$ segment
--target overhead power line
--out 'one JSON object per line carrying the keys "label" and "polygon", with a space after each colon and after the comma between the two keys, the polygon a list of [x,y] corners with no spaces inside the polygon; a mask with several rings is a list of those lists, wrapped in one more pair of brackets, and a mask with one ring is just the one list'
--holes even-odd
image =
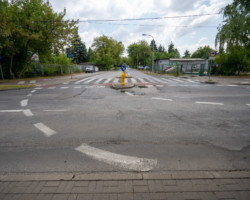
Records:
{"label": "overhead power line", "polygon": [[89,21],[89,23],[94,22],[107,22],[124,21],[136,21],[153,20],[158,20],[167,19],[180,18],[197,17],[207,16],[216,15],[222,15],[222,13],[212,13],[208,14],[203,14],[191,15],[175,16],[158,17],[148,18],[135,18],[131,19],[133,18],[123,19],[105,19],[89,20],[78,20],[78,22],[88,23]]}

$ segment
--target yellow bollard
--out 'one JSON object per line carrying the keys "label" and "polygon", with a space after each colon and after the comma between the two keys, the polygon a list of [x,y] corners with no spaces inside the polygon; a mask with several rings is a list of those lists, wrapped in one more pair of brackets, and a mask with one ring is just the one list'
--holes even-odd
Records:
{"label": "yellow bollard", "polygon": [[125,71],[123,72],[121,77],[122,77],[121,81],[121,85],[125,85],[125,78],[126,74]]}

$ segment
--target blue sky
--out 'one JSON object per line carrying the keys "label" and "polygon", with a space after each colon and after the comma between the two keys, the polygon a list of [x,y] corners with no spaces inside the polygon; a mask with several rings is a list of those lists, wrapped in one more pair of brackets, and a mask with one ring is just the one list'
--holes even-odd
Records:
{"label": "blue sky", "polygon": [[[217,27],[221,24],[223,19],[222,15],[209,15],[209,16],[178,18],[172,18],[157,20],[133,21],[103,22],[93,23],[79,22],[79,33],[83,42],[85,42],[87,47],[91,46],[94,38],[104,34],[117,40],[122,42],[126,48],[129,44],[145,39],[148,43],[151,41],[151,37],[145,37],[141,35],[144,33],[152,35],[155,38],[157,46],[162,45],[166,48],[166,50],[171,40],[182,55],[187,48],[192,53],[200,46],[208,45],[215,49],[214,42],[217,31]],[[129,19],[142,18],[169,17],[178,16],[197,15],[218,13],[220,10],[228,4],[232,3],[232,0],[69,0],[51,0],[50,2],[54,10],[61,13],[65,7],[67,11],[66,18],[70,19],[89,20]]]}

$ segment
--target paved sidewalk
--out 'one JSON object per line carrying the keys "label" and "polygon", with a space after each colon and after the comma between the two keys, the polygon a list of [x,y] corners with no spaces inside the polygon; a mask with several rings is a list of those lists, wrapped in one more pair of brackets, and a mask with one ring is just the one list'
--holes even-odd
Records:
{"label": "paved sidewalk", "polygon": [[114,200],[127,200],[131,199],[140,200],[154,199],[183,200],[191,199],[208,200],[227,199],[250,200],[250,171],[235,171],[231,172],[223,171],[176,171],[174,172],[160,172],[138,173],[96,173],[92,174],[70,173],[53,173],[49,174],[45,173],[21,174],[0,174],[0,200],[12,199],[23,200],[73,200],[93,200],[98,199],[103,200],[107,199]]}
{"label": "paved sidewalk", "polygon": [[216,84],[224,84],[241,85],[250,85],[250,78],[249,76],[243,77],[231,76],[233,77],[227,76],[211,76],[209,82],[209,77],[207,76],[197,76],[193,77],[187,76],[187,77],[191,78],[196,81],[198,81],[202,83],[208,83],[208,82]]}

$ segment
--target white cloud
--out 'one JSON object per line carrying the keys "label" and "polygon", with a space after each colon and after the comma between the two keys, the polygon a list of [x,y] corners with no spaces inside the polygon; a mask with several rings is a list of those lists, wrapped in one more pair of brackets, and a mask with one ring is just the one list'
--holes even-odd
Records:
{"label": "white cloud", "polygon": [[[141,33],[145,33],[153,35],[158,45],[164,45],[166,48],[172,40],[182,55],[187,48],[191,52],[195,51],[200,46],[209,45],[214,47],[214,40],[216,32],[216,28],[197,28],[197,26],[205,26],[209,25],[218,26],[222,19],[222,15],[212,15],[210,16],[180,18],[176,18],[157,20],[135,21],[130,22],[126,21],[118,22],[108,22],[109,25],[99,24],[79,23],[79,34],[88,47],[92,44],[93,38],[104,34],[117,40],[122,41],[125,47],[134,42],[144,39],[148,42],[152,41],[150,37],[143,37]],[[190,15],[196,15],[216,13],[224,6],[232,2],[227,0],[184,0],[128,0],[73,0],[69,1],[63,0],[50,0],[54,10],[61,13],[65,7],[67,10],[67,18],[84,20],[95,19],[118,19],[156,17],[164,17]],[[130,24],[138,24],[142,26],[126,25],[111,25],[109,23]],[[190,27],[181,27],[183,26],[192,26]]]}

